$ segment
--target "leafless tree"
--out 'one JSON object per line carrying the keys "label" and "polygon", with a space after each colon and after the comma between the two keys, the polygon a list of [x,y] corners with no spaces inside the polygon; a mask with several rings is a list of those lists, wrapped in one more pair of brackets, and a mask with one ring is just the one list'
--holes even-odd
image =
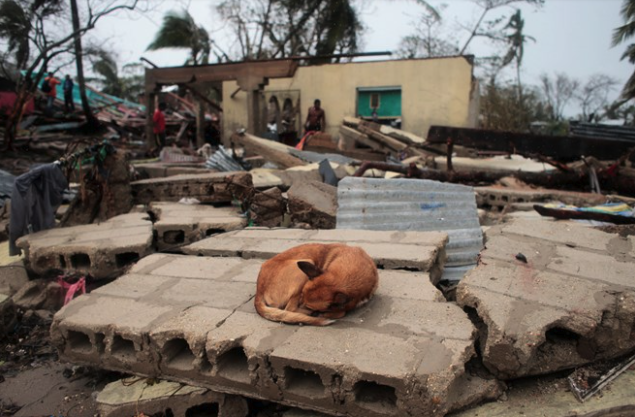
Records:
{"label": "leafless tree", "polygon": [[606,115],[606,109],[609,105],[610,101],[609,97],[616,89],[619,83],[617,80],[605,74],[594,74],[579,90],[575,97],[579,103],[582,111],[580,116],[583,121],[592,122],[600,122]]}
{"label": "leafless tree", "polygon": [[486,16],[492,11],[503,7],[515,5],[522,3],[534,5],[539,7],[543,5],[545,0],[471,0],[481,8],[481,13],[476,22],[471,25],[462,25],[463,28],[469,32],[469,36],[460,51],[461,55],[465,53],[472,40],[477,37],[496,38],[498,29],[495,29],[499,23],[505,20],[500,18],[492,20],[486,20]]}
{"label": "leafless tree", "polygon": [[430,9],[429,5],[425,8],[424,12],[415,23],[415,32],[405,37],[401,40],[397,54],[401,57],[406,58],[419,58],[447,56],[458,54],[459,49],[456,41],[453,36],[444,34],[442,14],[448,5],[443,4],[434,9]]}
{"label": "leafless tree", "polygon": [[553,78],[544,72],[540,77],[541,87],[542,93],[547,104],[549,116],[552,121],[559,121],[564,119],[564,109],[575,97],[580,84],[578,80],[574,79],[563,73],[556,73]]}

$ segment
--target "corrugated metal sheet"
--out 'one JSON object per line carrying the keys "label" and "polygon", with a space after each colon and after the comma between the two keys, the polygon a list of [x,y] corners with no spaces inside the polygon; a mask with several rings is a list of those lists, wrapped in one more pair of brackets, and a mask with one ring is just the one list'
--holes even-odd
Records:
{"label": "corrugated metal sheet", "polygon": [[402,179],[382,179],[346,177],[338,185],[337,229],[344,229],[440,231],[448,232],[449,242],[446,250],[449,258],[445,268],[461,267],[460,271],[467,271],[467,267],[475,265],[477,257],[483,245],[483,237],[478,218],[474,189],[471,187],[428,180]]}
{"label": "corrugated metal sheet", "polygon": [[227,150],[221,145],[218,150],[213,153],[208,159],[205,164],[207,168],[216,170],[222,172],[245,171],[245,168],[240,165],[237,161],[233,159],[233,150]]}
{"label": "corrugated metal sheet", "polygon": [[619,126],[603,124],[587,123],[571,121],[569,125],[569,130],[570,134],[579,136],[613,140],[611,139],[621,139],[631,141],[635,145],[635,128],[628,126]]}

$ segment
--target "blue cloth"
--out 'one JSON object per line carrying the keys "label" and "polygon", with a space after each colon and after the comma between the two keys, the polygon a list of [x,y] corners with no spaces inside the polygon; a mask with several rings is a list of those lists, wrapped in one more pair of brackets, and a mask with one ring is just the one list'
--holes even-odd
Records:
{"label": "blue cloth", "polygon": [[68,183],[59,165],[51,163],[37,167],[15,179],[11,195],[11,206],[9,230],[9,252],[10,256],[20,255],[21,251],[15,244],[18,238],[30,233],[55,227],[55,213],[61,204],[63,191],[68,187]]}

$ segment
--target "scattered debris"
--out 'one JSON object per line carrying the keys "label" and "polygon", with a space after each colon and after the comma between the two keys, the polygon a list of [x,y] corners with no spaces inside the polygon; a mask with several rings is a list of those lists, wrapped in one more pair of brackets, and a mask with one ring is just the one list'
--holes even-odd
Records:
{"label": "scattered debris", "polygon": [[574,373],[569,376],[568,379],[571,389],[580,402],[584,402],[607,386],[611,382],[630,367],[635,364],[635,354],[630,356],[610,361],[605,361],[597,362],[587,366],[576,369]]}

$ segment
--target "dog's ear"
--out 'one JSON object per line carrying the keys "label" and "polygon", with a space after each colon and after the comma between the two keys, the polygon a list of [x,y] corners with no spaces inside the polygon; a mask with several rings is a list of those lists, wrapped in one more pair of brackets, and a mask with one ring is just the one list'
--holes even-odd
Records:
{"label": "dog's ear", "polygon": [[339,292],[337,293],[336,293],[333,300],[333,304],[340,307],[344,307],[350,300],[350,299],[346,294]]}
{"label": "dog's ear", "polygon": [[300,269],[308,276],[309,280],[312,280],[322,274],[323,272],[311,262],[309,261],[298,261],[297,264]]}

